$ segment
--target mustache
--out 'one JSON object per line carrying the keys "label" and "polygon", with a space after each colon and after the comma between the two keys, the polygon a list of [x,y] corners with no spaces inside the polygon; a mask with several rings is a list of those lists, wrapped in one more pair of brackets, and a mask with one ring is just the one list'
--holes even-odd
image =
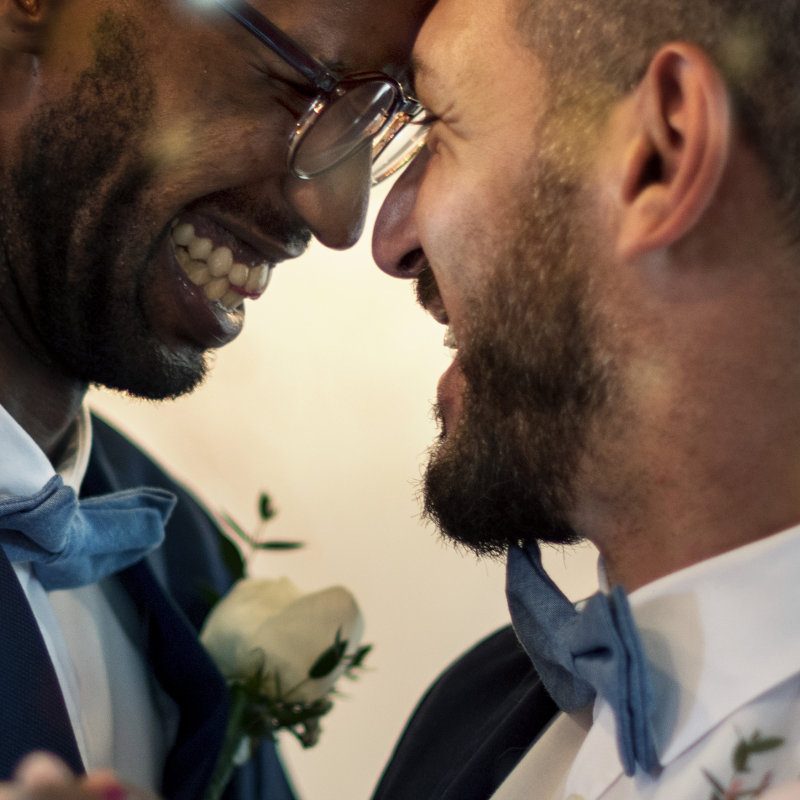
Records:
{"label": "mustache", "polygon": [[432,306],[441,305],[441,298],[436,278],[426,258],[421,269],[415,280],[415,293],[417,301],[425,310],[429,310]]}
{"label": "mustache", "polygon": [[312,233],[302,219],[290,210],[258,199],[241,197],[235,190],[223,190],[207,196],[203,199],[203,205],[218,211],[222,218],[231,217],[249,220],[256,229],[265,231],[287,250],[304,251],[311,241]]}

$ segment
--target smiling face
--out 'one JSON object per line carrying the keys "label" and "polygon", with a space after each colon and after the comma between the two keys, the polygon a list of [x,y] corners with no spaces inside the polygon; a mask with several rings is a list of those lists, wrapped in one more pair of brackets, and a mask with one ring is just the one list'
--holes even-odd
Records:
{"label": "smiling face", "polygon": [[[352,245],[362,229],[370,167],[365,151],[320,178],[305,183],[287,173],[286,152],[295,121],[308,105],[310,95],[299,75],[213,4],[146,1],[123,3],[77,0],[68,4],[42,3],[43,17],[30,22],[33,57],[23,47],[2,59],[5,85],[0,91],[0,232],[0,314],[6,333],[1,347],[14,347],[78,381],[99,383],[147,397],[165,397],[189,391],[205,374],[208,351],[231,341],[242,329],[245,299],[258,299],[275,263],[301,254],[312,234],[333,248]],[[261,5],[273,21],[317,57],[344,71],[402,68],[425,4],[412,0],[375,12],[366,0],[351,3],[344,9],[328,0],[287,1]]]}
{"label": "smiling face", "polygon": [[441,0],[424,26],[416,46],[416,88],[421,100],[439,120],[431,128],[427,156],[400,179],[379,217],[373,243],[378,264],[395,275],[420,273],[419,293],[424,304],[450,328],[458,347],[453,364],[439,383],[439,406],[444,434],[433,451],[425,480],[425,510],[443,532],[481,553],[501,553],[509,543],[533,537],[554,542],[570,542],[580,538],[570,520],[579,468],[591,424],[603,414],[614,387],[613,366],[600,355],[601,327],[590,302],[588,266],[601,258],[579,224],[587,214],[579,169],[570,157],[570,142],[562,138],[542,71],[531,51],[517,38],[510,4],[496,0]]}

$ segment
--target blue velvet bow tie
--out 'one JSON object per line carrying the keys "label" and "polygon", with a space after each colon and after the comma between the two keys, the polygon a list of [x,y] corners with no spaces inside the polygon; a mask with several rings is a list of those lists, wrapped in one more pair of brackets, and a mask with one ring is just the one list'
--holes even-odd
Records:
{"label": "blue velvet bow tie", "polygon": [[593,595],[578,612],[543,570],[538,546],[532,545],[525,549],[513,546],[508,553],[507,576],[507,595],[515,632],[534,665],[545,687],[560,708],[568,712],[585,707],[599,694],[610,704],[614,712],[619,752],[626,775],[633,775],[637,765],[650,774],[657,773],[660,767],[654,742],[652,725],[653,693],[650,674],[627,598],[623,590],[617,586],[608,597],[601,593]]}
{"label": "blue velvet bow tie", "polygon": [[54,476],[39,492],[29,497],[13,497],[0,502],[0,544],[12,562],[31,562],[34,573],[46,590],[72,588],[96,582],[135,563],[160,544],[164,536],[164,526],[176,502],[175,496],[164,490],[151,488],[123,491],[79,501],[73,489],[65,486],[60,476]]}

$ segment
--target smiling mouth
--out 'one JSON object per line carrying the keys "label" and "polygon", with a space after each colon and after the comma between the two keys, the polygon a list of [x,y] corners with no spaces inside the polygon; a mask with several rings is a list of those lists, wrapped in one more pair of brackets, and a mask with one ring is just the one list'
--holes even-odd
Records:
{"label": "smiling mouth", "polygon": [[227,310],[234,310],[240,307],[246,299],[258,299],[267,287],[274,264],[238,239],[233,234],[211,221],[197,218],[192,221],[180,217],[173,220],[170,237],[177,262],[193,284],[200,288],[210,302],[218,303]]}

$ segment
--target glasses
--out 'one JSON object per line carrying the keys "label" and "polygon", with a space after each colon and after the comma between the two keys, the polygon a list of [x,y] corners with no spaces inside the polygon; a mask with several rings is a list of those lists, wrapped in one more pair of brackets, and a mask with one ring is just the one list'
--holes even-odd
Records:
{"label": "glasses", "polygon": [[290,170],[300,179],[311,179],[333,168],[367,146],[372,148],[372,185],[376,184],[399,171],[411,161],[424,146],[427,128],[424,124],[424,109],[416,99],[407,95],[397,81],[382,72],[359,73],[338,77],[248,3],[235,0],[214,0],[222,9],[306,79],[318,93],[298,121],[290,138],[287,162]]}

